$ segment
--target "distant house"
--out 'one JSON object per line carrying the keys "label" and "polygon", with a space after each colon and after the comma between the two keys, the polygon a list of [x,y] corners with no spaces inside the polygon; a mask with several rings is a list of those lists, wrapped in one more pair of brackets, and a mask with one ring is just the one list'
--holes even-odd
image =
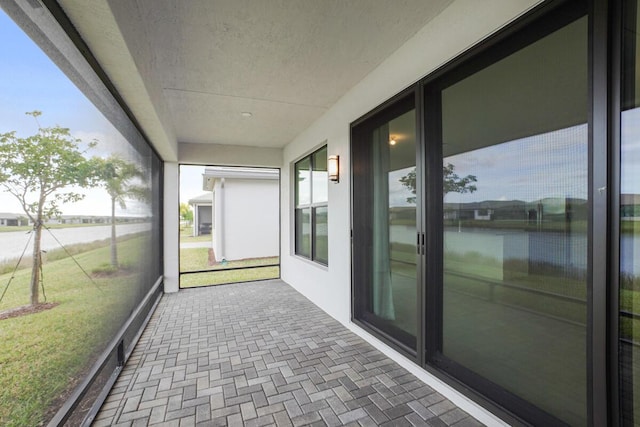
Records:
{"label": "distant house", "polygon": [[0,213],[0,226],[15,226],[28,225],[28,219],[23,215],[11,213]]}
{"label": "distant house", "polygon": [[628,220],[636,218],[640,218],[640,194],[621,194],[620,197],[621,213],[620,211],[621,219]]}
{"label": "distant house", "polygon": [[223,167],[205,168],[203,176],[203,190],[212,191],[212,241],[214,254],[216,261],[279,256],[279,171],[274,169]]}
{"label": "distant house", "polygon": [[190,199],[188,202],[193,208],[193,236],[198,236],[207,234],[211,234],[213,221],[212,213],[213,193],[209,191],[195,198]]}
{"label": "distant house", "polygon": [[[497,221],[502,220],[538,222],[565,222],[570,218],[574,220],[587,220],[587,200],[575,198],[550,197],[529,202],[517,200],[498,201],[494,200],[464,203],[444,203],[444,220],[453,220]],[[626,212],[630,215],[636,208],[637,216],[640,216],[640,195],[635,200],[631,197],[624,198],[632,195],[623,195],[622,200],[623,218]]]}

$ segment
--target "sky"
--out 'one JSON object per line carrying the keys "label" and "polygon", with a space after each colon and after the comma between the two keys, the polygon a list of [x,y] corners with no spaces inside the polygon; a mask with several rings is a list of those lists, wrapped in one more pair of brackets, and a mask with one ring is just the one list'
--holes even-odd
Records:
{"label": "sky", "polygon": [[203,181],[202,176],[206,166],[180,165],[180,183],[179,190],[180,194],[179,197],[180,203],[188,203],[188,200],[204,194],[205,192],[202,188]]}
{"label": "sky", "polygon": [[[498,144],[443,158],[443,164],[454,164],[454,172],[461,178],[471,175],[476,177],[475,185],[477,190],[471,193],[450,193],[445,196],[445,202],[454,203],[464,203],[491,200],[520,200],[530,202],[549,197],[558,197],[587,198],[587,125],[581,125],[570,128]],[[405,200],[413,195],[399,180],[413,168],[407,168],[389,173],[390,206],[412,206]]]}
{"label": "sky", "polygon": [[[588,195],[588,178],[587,125],[580,125],[568,128],[490,146],[445,158],[442,163],[454,165],[456,174],[460,177],[475,175],[477,191],[463,194],[451,193],[446,195],[445,202],[456,203],[464,203],[491,200],[519,200],[529,202],[547,198],[562,198],[566,197],[586,199]],[[640,109],[627,110],[622,114],[621,193],[640,194]],[[389,173],[389,206],[413,206],[405,200],[412,195],[409,191],[399,180],[413,168],[407,168]]]}
{"label": "sky", "polygon": [[[126,141],[111,124],[22,30],[0,9],[0,93],[0,133],[15,131],[22,138],[36,133],[38,128],[33,118],[24,113],[36,110],[42,111],[43,115],[38,118],[43,127],[58,125],[69,128],[73,136],[87,142],[95,139],[99,141],[98,146],[88,154],[102,157],[115,152],[131,161],[135,159],[135,154]],[[110,215],[110,200],[103,189],[78,189],[86,195],[84,200],[63,207],[63,214],[92,215]],[[202,176],[205,166],[184,166],[180,166],[180,202],[187,203],[189,199],[196,197],[204,193],[202,189]],[[5,192],[0,192],[0,212],[22,213],[21,208],[16,199]],[[148,208],[137,201],[127,201],[127,210],[117,209],[117,215],[145,215]]]}
{"label": "sky", "polygon": [[621,192],[624,194],[640,194],[640,108],[624,111],[621,118],[622,138],[621,182]]}
{"label": "sky", "polygon": [[[105,156],[114,152],[130,162],[136,160],[137,155],[123,137],[111,124],[21,29],[0,9],[0,92],[0,133],[15,131],[19,137],[26,137],[37,133],[38,126],[32,117],[24,113],[37,110],[43,113],[39,118],[40,125],[44,127],[59,125],[70,129],[72,135],[86,143],[94,139],[98,140],[98,146],[87,153],[91,156]],[[104,189],[76,189],[85,194],[85,199],[77,203],[68,204],[63,207],[63,214],[92,215],[110,215],[110,200]],[[21,208],[16,199],[6,192],[0,192],[0,212],[22,213]],[[127,210],[117,209],[119,215],[144,215],[148,213],[147,207],[137,201],[127,201]]]}
{"label": "sky", "polygon": [[586,199],[588,191],[587,125],[581,125],[490,146],[445,158],[444,163],[455,165],[455,173],[460,177],[475,175],[477,191],[470,193],[448,193],[445,198],[445,202],[474,202],[488,200],[518,200],[530,202],[550,197],[555,198],[568,197]]}

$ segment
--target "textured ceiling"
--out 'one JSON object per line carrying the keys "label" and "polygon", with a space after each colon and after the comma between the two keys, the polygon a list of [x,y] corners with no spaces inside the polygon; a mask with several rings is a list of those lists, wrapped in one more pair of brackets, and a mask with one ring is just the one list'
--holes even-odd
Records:
{"label": "textured ceiling", "polygon": [[[327,110],[343,95],[447,6],[452,0],[210,0],[125,0],[60,0],[63,7],[149,135],[161,124],[166,138],[187,142],[276,147],[283,147]],[[242,117],[241,112],[251,112],[251,117]]]}

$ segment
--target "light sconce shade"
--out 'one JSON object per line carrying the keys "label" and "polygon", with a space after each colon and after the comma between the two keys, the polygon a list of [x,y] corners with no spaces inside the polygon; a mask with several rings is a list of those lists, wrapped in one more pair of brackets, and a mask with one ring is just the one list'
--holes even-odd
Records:
{"label": "light sconce shade", "polygon": [[389,143],[392,146],[396,145],[397,141],[395,136],[391,136]]}
{"label": "light sconce shade", "polygon": [[328,172],[329,180],[335,182],[335,183],[339,182],[339,156],[337,155],[330,155],[328,158]]}

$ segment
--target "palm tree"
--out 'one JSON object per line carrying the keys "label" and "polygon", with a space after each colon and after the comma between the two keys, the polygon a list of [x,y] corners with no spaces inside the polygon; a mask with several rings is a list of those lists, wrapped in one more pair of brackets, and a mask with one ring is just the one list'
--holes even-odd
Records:
{"label": "palm tree", "polygon": [[148,191],[145,187],[131,183],[136,179],[141,179],[145,176],[136,164],[130,163],[115,155],[111,155],[105,159],[101,158],[94,158],[101,185],[107,192],[111,198],[111,264],[115,269],[119,266],[117,253],[116,230],[116,218],[115,213],[117,203],[122,209],[126,209],[126,199],[146,200]]}

